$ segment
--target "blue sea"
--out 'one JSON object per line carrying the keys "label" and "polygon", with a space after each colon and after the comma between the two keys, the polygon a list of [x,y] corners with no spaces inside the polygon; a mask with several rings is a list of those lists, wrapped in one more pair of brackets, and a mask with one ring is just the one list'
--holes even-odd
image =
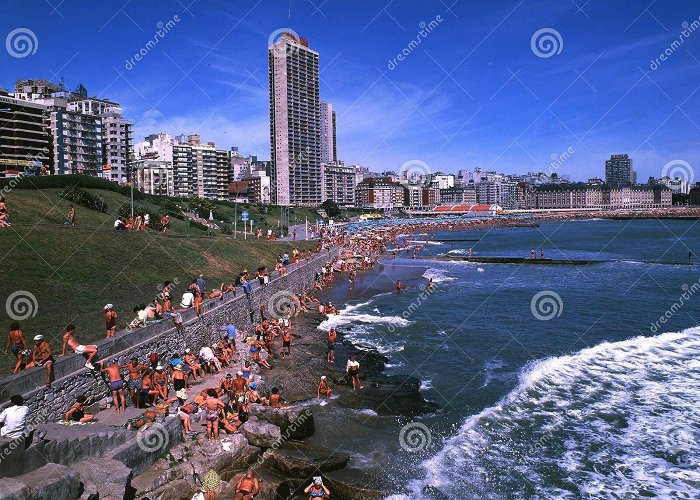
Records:
{"label": "blue sea", "polygon": [[[688,267],[688,251],[700,256],[700,224],[692,221],[650,219],[626,221],[594,220],[543,222],[536,228],[493,228],[405,235],[400,237],[424,245],[417,260],[403,252],[382,258],[377,270],[362,274],[353,289],[344,281],[321,297],[343,305],[341,313],[320,325],[323,330],[335,325],[345,338],[365,349],[379,351],[389,358],[387,373],[411,375],[421,380],[421,393],[440,407],[434,413],[414,418],[383,418],[368,410],[343,410],[330,404],[316,411],[318,443],[350,453],[353,465],[373,470],[395,483],[396,498],[699,498],[700,490],[700,257]],[[475,255],[529,257],[531,248],[544,250],[546,258],[605,261],[584,266],[562,265],[485,264],[432,260],[431,255],[465,255],[470,245]],[[394,281],[404,280],[405,290],[397,295]],[[446,243],[441,239],[475,239],[479,241]],[[437,285],[434,291],[425,288],[429,277]]]}

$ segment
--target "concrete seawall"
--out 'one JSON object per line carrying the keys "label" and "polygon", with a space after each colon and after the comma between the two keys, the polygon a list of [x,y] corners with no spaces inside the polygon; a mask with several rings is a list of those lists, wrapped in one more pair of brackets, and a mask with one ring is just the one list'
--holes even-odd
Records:
{"label": "concrete seawall", "polygon": [[[131,331],[121,330],[115,337],[97,341],[100,360],[117,358],[120,363],[126,363],[130,357],[137,356],[142,363],[151,352],[158,353],[161,361],[169,360],[173,353],[182,353],[187,346],[195,350],[219,340],[219,329],[222,324],[232,323],[240,329],[251,325],[253,319],[259,319],[259,306],[264,304],[267,315],[287,301],[290,293],[300,293],[311,288],[314,275],[326,262],[339,254],[339,248],[325,250],[302,261],[298,265],[290,264],[284,277],[273,271],[269,285],[261,287],[257,280],[253,280],[251,298],[247,298],[240,286],[236,297],[230,297],[225,300],[206,300],[203,305],[204,316],[198,319],[193,309],[182,312],[184,327],[178,332],[171,319],[166,318],[161,322]],[[54,381],[50,389],[45,386],[45,368],[39,367],[26,370],[0,380],[0,409],[6,408],[10,395],[21,393],[30,409],[30,423],[41,423],[58,421],[79,395],[86,395],[89,404],[97,401],[108,395],[107,385],[100,375],[84,367],[85,359],[82,355],[70,354],[59,358],[60,348],[54,340],[52,347],[56,361],[54,365]]]}

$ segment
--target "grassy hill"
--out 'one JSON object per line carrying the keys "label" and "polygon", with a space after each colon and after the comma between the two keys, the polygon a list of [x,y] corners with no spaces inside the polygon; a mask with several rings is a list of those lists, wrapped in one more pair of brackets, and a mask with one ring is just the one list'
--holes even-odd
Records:
{"label": "grassy hill", "polygon": [[[76,323],[79,340],[87,342],[104,337],[103,304],[113,303],[120,316],[118,328],[123,328],[133,316],[133,305],[149,302],[160,291],[158,285],[165,281],[180,282],[172,295],[178,298],[189,282],[201,272],[210,286],[232,281],[243,268],[253,270],[261,265],[272,267],[277,256],[293,247],[292,242],[272,242],[236,239],[222,234],[207,236],[206,232],[190,226],[189,221],[172,218],[172,234],[166,235],[155,232],[131,232],[115,231],[112,225],[119,211],[130,204],[130,198],[117,192],[95,189],[89,191],[106,199],[108,206],[107,214],[77,205],[76,227],[64,226],[70,203],[61,197],[62,188],[13,189],[5,196],[14,227],[0,230],[0,325],[5,336],[12,319],[8,314],[5,301],[13,293],[22,291],[31,293],[36,299],[36,315],[20,322],[28,341],[38,333],[44,334],[55,350],[60,348],[60,335],[67,323]],[[7,374],[13,361],[12,355],[0,355],[0,374]],[[147,199],[140,199],[138,203],[157,215],[163,208]],[[293,244],[302,250],[315,247],[315,243],[299,241]],[[217,213],[227,214],[232,207],[216,205]],[[274,214],[268,214],[268,223],[275,223]]]}

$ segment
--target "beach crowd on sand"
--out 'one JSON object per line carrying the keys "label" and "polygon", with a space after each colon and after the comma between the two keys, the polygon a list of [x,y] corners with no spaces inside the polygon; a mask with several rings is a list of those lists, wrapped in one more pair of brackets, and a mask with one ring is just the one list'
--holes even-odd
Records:
{"label": "beach crowd on sand", "polygon": [[[133,357],[123,364],[116,359],[99,360],[99,346],[80,343],[76,325],[68,324],[62,336],[61,357],[71,350],[86,358],[85,366],[103,379],[115,414],[125,413],[128,406],[143,410],[137,417],[125,418],[124,427],[136,431],[143,431],[167,415],[176,415],[180,420],[184,439],[198,435],[192,423],[205,422],[207,440],[218,440],[220,435],[236,433],[249,418],[249,406],[254,404],[276,408],[287,406],[279,387],[264,387],[262,372],[275,369],[276,359],[291,358],[294,354],[292,329],[299,314],[327,317],[338,312],[331,302],[322,303],[316,296],[317,292],[333,285],[340,275],[346,275],[351,284],[357,272],[373,268],[377,256],[386,250],[386,240],[381,231],[353,237],[340,229],[323,229],[316,253],[328,251],[329,259],[314,276],[311,289],[297,294],[289,293],[288,302],[268,312],[263,304],[251,315],[252,325],[221,324],[215,341],[208,345],[191,345],[182,352],[166,357],[162,353],[152,352],[144,359]],[[164,284],[162,293],[151,302],[134,307],[135,318],[128,323],[127,329],[140,328],[159,321],[172,321],[177,335],[184,326],[181,315],[184,310],[194,308],[199,316],[204,314],[202,304],[206,297],[211,300],[224,300],[229,294],[236,296],[239,289],[250,299],[252,294],[251,280],[258,279],[262,287],[270,283],[270,271],[262,266],[252,275],[245,269],[230,284],[210,289],[202,275],[195,278],[183,294],[179,304],[174,304],[170,282]],[[15,372],[40,365],[46,369],[46,385],[51,387],[54,350],[42,335],[35,335],[33,347],[28,346],[20,324],[12,323],[6,348],[16,356]],[[11,398],[11,406],[0,415],[2,437],[20,436],[26,432],[30,412],[19,394]],[[87,424],[99,420],[100,414],[90,410],[87,398],[81,395],[65,410],[63,424]],[[280,255],[275,267],[283,277],[287,268],[300,265],[315,252],[300,252],[295,248],[290,254]],[[328,377],[322,375],[318,381],[309,381],[308,392],[320,399],[331,398],[334,388]],[[346,360],[346,384],[354,390],[361,390],[360,363],[354,356]],[[107,337],[115,336],[120,315],[107,303],[102,309]],[[252,498],[257,490],[256,479],[248,474],[241,479],[236,498]],[[336,329],[320,335],[318,341],[326,344],[328,365],[335,363]],[[330,494],[319,477],[306,490],[312,498],[322,498]],[[336,259],[331,258],[330,248],[338,246],[343,250]]]}

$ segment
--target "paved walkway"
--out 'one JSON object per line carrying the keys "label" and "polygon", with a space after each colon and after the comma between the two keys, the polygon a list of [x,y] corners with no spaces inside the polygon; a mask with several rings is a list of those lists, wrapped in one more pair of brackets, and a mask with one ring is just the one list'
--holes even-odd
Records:
{"label": "paved walkway", "polygon": [[[240,330],[237,332],[235,361],[228,367],[223,367],[222,371],[211,375],[205,374],[205,376],[199,378],[197,383],[193,383],[190,376],[187,392],[188,392],[188,401],[193,401],[195,397],[204,389],[218,387],[220,379],[228,373],[234,374],[239,371],[245,360],[250,360],[249,346],[245,342],[244,332]],[[127,407],[125,412],[117,413],[113,407],[94,413],[99,423],[103,424],[119,426],[125,426],[128,420],[137,417],[143,413],[146,409],[132,408],[128,391],[125,391],[126,402]],[[250,381],[257,381],[261,378],[259,374],[259,368],[256,364],[251,362],[251,374]],[[169,392],[169,397],[175,397],[175,392],[171,386]],[[190,346],[193,351],[197,352],[202,346]],[[199,430],[199,424],[193,421],[193,426],[194,430]],[[206,425],[203,425],[204,432],[206,432]]]}

